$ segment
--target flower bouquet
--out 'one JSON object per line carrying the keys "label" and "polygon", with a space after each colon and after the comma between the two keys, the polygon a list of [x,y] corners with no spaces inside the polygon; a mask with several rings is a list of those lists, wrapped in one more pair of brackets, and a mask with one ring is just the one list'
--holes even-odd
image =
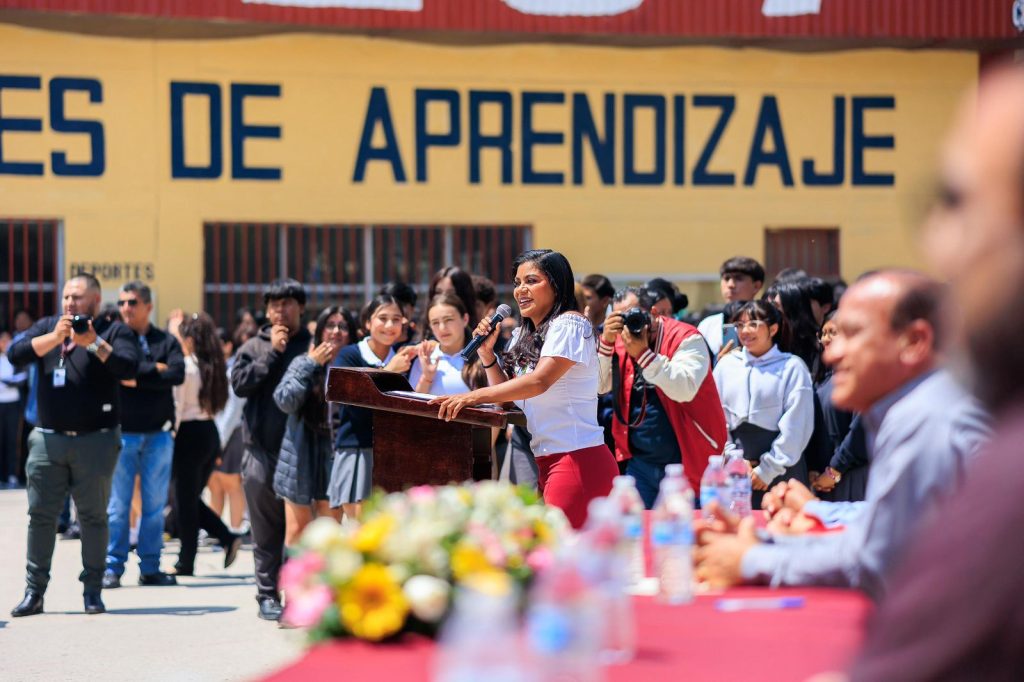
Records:
{"label": "flower bouquet", "polygon": [[376,493],[365,502],[360,524],[341,526],[328,517],[315,520],[302,534],[299,550],[282,568],[281,583],[287,600],[282,619],[287,624],[308,629],[313,640],[349,636],[376,642],[410,630],[434,635],[450,608],[453,585],[498,575],[525,588],[538,570],[550,563],[555,548],[570,530],[562,511],[545,505],[534,492],[504,483],[487,481],[439,487],[419,486],[400,493]]}

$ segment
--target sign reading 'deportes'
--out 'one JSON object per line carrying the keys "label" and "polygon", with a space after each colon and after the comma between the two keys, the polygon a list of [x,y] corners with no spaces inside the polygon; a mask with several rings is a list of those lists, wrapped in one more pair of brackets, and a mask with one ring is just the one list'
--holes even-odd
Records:
{"label": "sign reading 'deportes'", "polygon": [[90,274],[102,280],[140,280],[151,281],[155,279],[155,265],[150,262],[72,262],[69,267],[69,276],[73,277],[82,274]]}
{"label": "sign reading 'deportes'", "polygon": [[[485,181],[505,185],[583,185],[586,180],[607,185],[726,187],[755,186],[761,176],[777,178],[783,186],[894,186],[895,176],[884,155],[872,155],[872,168],[866,166],[867,151],[895,150],[895,137],[870,117],[896,109],[895,95],[824,95],[817,111],[802,110],[798,120],[783,120],[778,95],[742,96],[719,92],[667,93],[627,92],[598,95],[562,90],[535,90],[412,88],[413,113],[396,115],[388,88],[377,85],[359,103],[362,125],[351,132],[355,156],[339,160],[339,178],[358,184],[370,182],[367,171],[377,168],[373,182],[430,183],[430,151],[455,148],[465,157],[465,181],[472,186]],[[272,165],[254,166],[245,157],[246,141],[258,139],[281,143],[283,124],[248,124],[245,105],[255,98],[282,99],[280,84],[173,81],[169,83],[170,130],[165,133],[170,146],[170,178],[177,180],[210,180],[225,177],[235,180],[280,181],[286,168]],[[89,156],[75,160],[59,148],[51,150],[48,161],[53,176],[100,177],[107,171],[106,132],[103,118],[104,88],[100,79],[59,77],[48,81],[48,125],[58,141],[68,136],[88,139]],[[14,90],[43,90],[40,76],[0,75],[0,175],[43,176],[47,160],[5,157],[4,136],[41,134],[44,117],[4,114],[3,97]],[[790,148],[787,126],[807,127],[812,121],[831,133],[829,144],[811,149]],[[65,111],[65,97],[72,92],[85,93],[97,115],[89,119],[71,118]],[[186,158],[186,134],[208,140],[209,148],[200,160]],[[724,139],[739,137],[746,154],[727,158],[717,153]],[[754,129],[733,124],[734,113],[743,108],[756,112]],[[185,120],[185,101],[204,107],[209,116]],[[551,112],[566,114],[563,126],[542,125],[538,119]],[[714,122],[688,132],[692,113]],[[588,157],[597,171],[591,179],[584,176]],[[411,131],[400,144],[396,130]],[[536,160],[541,149],[546,163]]]}

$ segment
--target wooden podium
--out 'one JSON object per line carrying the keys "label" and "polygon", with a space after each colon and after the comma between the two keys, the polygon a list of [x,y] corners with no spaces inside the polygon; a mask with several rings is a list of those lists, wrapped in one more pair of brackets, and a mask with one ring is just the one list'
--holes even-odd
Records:
{"label": "wooden podium", "polygon": [[491,427],[504,428],[507,424],[526,425],[525,415],[520,410],[504,410],[496,406],[464,408],[456,420],[447,423],[437,418],[438,407],[422,399],[390,394],[395,391],[411,392],[412,388],[404,376],[389,371],[361,368],[330,368],[328,376],[326,400],[372,410],[374,467],[373,485],[388,491],[399,491],[413,485],[440,485],[468,480],[497,479],[497,462],[492,459]]}

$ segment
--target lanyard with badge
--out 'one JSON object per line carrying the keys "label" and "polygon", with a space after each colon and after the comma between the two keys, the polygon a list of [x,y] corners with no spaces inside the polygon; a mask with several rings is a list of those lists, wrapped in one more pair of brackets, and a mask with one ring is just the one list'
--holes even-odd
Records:
{"label": "lanyard with badge", "polygon": [[67,349],[67,343],[62,343],[60,347],[61,348],[60,355],[57,366],[54,370],[53,375],[53,388],[59,388],[64,387],[66,382],[66,374],[65,361]]}

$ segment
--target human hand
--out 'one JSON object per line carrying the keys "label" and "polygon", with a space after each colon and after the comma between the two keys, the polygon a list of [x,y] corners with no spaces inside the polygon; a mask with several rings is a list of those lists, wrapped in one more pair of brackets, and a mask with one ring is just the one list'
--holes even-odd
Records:
{"label": "human hand", "polygon": [[308,357],[321,366],[325,366],[334,358],[336,349],[333,343],[329,341],[325,341],[311,349],[307,354]]}
{"label": "human hand", "polygon": [[478,392],[473,391],[471,392],[438,397],[428,402],[432,405],[439,405],[438,418],[448,422],[455,419],[461,410],[466,407],[472,407],[482,402]]}
{"label": "human hand", "polygon": [[137,379],[127,379],[125,380],[121,380],[121,385],[125,387],[133,388],[137,387]]}
{"label": "human hand", "polygon": [[728,587],[742,583],[742,559],[749,549],[760,544],[755,532],[755,522],[753,518],[745,518],[739,525],[735,534],[706,532],[700,537],[700,544],[694,553],[695,565],[695,575],[699,580],[717,588]]}
{"label": "human hand", "polygon": [[723,345],[716,357],[716,361],[720,361],[733,350],[737,347],[733,339],[729,339],[724,346]]}
{"label": "human hand", "polygon": [[494,349],[499,335],[490,333],[494,328],[489,318],[485,318],[480,320],[473,333],[473,337],[484,336],[484,340],[477,350],[484,364],[491,364],[487,361],[494,357]]}
{"label": "human hand", "polygon": [[707,508],[701,508],[701,519],[694,524],[698,542],[702,533],[735,534],[738,530],[741,521],[740,517],[724,508],[718,501],[714,500],[708,504]]}
{"label": "human hand", "polygon": [[160,362],[156,362],[155,366],[158,372],[166,372],[168,369],[168,365],[164,363]]}
{"label": "human hand", "polygon": [[173,310],[169,313],[168,320],[168,332],[181,342],[180,329],[181,323],[183,322],[185,315],[183,310],[179,308]]}
{"label": "human hand", "polygon": [[71,324],[72,315],[62,315],[56,323],[52,333],[61,341],[63,341],[71,336],[73,330]]}
{"label": "human hand", "polygon": [[619,312],[614,312],[606,317],[602,333],[602,340],[609,345],[614,345],[616,338],[621,334],[624,329],[623,315]]}
{"label": "human hand", "polygon": [[410,369],[413,358],[415,358],[417,351],[417,346],[405,346],[397,351],[392,359],[385,365],[384,370],[400,373],[405,373]]}
{"label": "human hand", "polygon": [[285,351],[289,338],[289,330],[287,326],[283,325],[273,325],[271,331],[271,342],[273,349],[280,353]]}
{"label": "human hand", "polygon": [[634,359],[638,359],[641,355],[649,349],[649,345],[650,327],[644,327],[640,334],[634,335],[628,329],[624,328],[621,333],[627,354]]}
{"label": "human hand", "polygon": [[837,482],[827,469],[826,472],[816,477],[813,481],[811,486],[812,490],[822,492],[830,492],[836,487]]}
{"label": "human hand", "polygon": [[423,378],[432,381],[436,374],[440,358],[432,359],[432,356],[438,345],[436,341],[426,340],[418,344],[417,359],[419,360]]}
{"label": "human hand", "polygon": [[750,473],[751,483],[752,489],[758,491],[767,491],[769,486],[769,482],[766,482],[761,479],[756,472],[752,470]]}

